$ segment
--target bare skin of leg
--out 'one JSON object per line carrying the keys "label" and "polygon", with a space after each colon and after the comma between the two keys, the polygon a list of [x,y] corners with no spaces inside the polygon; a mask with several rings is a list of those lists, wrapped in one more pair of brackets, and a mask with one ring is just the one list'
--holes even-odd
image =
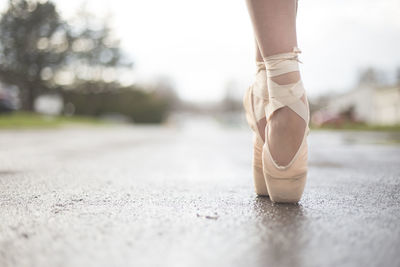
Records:
{"label": "bare skin of leg", "polygon": [[259,48],[257,41],[255,39],[255,43],[256,57],[256,62],[263,62],[263,57]]}
{"label": "bare skin of leg", "polygon": [[[297,4],[296,0],[247,0],[247,4],[261,57],[266,57],[277,54],[290,52],[297,46],[296,27],[296,18]],[[290,162],[301,145],[306,125],[305,121],[288,107],[284,107],[275,111],[271,117],[268,126],[268,142],[271,154],[276,162],[280,165],[285,166]],[[279,84],[290,84],[296,82],[300,79],[300,73],[298,71],[280,75],[272,78],[273,81]]]}

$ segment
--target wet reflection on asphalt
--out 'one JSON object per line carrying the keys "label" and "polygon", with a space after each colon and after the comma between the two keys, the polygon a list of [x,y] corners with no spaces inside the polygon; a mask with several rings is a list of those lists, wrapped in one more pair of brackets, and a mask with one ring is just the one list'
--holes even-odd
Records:
{"label": "wet reflection on asphalt", "polygon": [[58,130],[26,131],[0,131],[0,206],[0,266],[288,266],[400,266],[398,250],[400,242],[400,146],[382,133],[336,132],[313,131],[310,135],[310,172],[304,196],[299,204],[274,205],[267,197],[258,197],[253,193],[251,170],[251,132],[247,129],[223,127],[215,123],[197,121],[182,127],[129,127],[69,128]]}

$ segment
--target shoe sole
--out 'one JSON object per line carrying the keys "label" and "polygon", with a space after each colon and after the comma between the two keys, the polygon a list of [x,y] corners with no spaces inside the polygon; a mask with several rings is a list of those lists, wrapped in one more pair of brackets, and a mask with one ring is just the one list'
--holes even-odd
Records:
{"label": "shoe sole", "polygon": [[265,175],[266,182],[270,198],[272,202],[279,203],[297,203],[301,199],[305,186],[306,182],[307,174],[302,175],[294,178],[280,178],[274,177],[267,175]]}

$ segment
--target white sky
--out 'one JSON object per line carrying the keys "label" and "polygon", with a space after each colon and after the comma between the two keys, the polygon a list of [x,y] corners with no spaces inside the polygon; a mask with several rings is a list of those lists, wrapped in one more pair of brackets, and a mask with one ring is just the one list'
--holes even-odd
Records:
{"label": "white sky", "polygon": [[[155,77],[166,76],[171,78],[180,96],[186,100],[199,101],[215,101],[224,96],[226,85],[229,81],[237,81],[239,95],[252,82],[254,71],[254,50],[252,29],[244,0],[206,0],[198,1],[176,0],[87,0],[88,10],[100,16],[107,14],[113,14],[112,24],[116,35],[121,41],[123,48],[135,62],[133,77],[138,82],[151,82]],[[355,82],[359,68],[373,66],[393,73],[395,68],[400,65],[400,0],[300,0],[298,15],[298,34],[299,46],[303,53],[301,57],[303,79],[309,96],[315,96],[332,91],[342,91],[350,88]],[[56,0],[59,9],[66,18],[73,16],[76,10],[85,1],[81,0]],[[8,0],[0,0],[0,6],[3,10]]]}

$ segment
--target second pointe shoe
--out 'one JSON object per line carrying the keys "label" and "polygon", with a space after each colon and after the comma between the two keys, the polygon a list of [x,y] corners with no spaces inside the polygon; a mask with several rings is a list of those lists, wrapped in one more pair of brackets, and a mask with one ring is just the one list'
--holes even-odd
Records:
{"label": "second pointe shoe", "polygon": [[253,175],[255,190],[256,194],[260,196],[268,196],[268,191],[264,177],[262,161],[262,154],[264,142],[264,131],[266,120],[265,106],[268,104],[268,92],[265,66],[264,62],[257,62],[257,71],[255,77],[255,81],[247,90],[244,96],[243,103],[247,121],[254,133],[253,140],[253,159],[252,163],[253,167]]}
{"label": "second pointe shoe", "polygon": [[307,146],[307,136],[309,132],[309,106],[303,85],[301,79],[294,83],[281,85],[273,81],[271,78],[288,73],[299,71],[298,62],[298,55],[299,51],[296,47],[292,52],[274,55],[264,58],[267,71],[267,81],[269,93],[269,102],[266,111],[268,123],[274,113],[274,112],[286,106],[287,107],[305,121],[305,129],[302,141],[297,151],[289,163],[284,166],[280,166],[274,159],[271,154],[268,138],[268,129],[269,123],[266,126],[266,139],[262,154],[263,164],[263,169],[270,198],[273,202],[288,203],[294,203],[299,201],[302,195],[305,186],[307,174],[308,147]]}

